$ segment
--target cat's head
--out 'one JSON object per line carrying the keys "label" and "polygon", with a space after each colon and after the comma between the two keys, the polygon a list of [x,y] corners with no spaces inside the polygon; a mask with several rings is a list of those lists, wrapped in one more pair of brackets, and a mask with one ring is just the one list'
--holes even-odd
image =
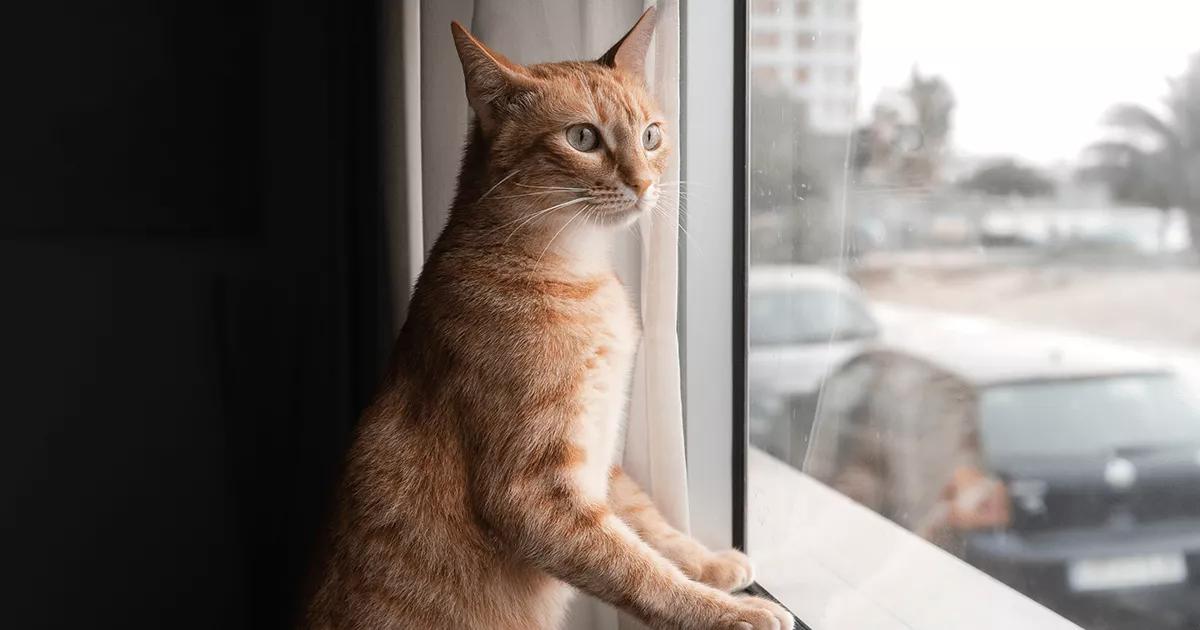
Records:
{"label": "cat's head", "polygon": [[522,66],[489,49],[456,22],[451,27],[465,75],[467,96],[488,149],[486,182],[479,182],[480,189],[497,198],[514,199],[528,203],[504,204],[525,213],[543,212],[546,219],[576,218],[593,225],[624,226],[652,209],[658,198],[658,182],[668,163],[670,140],[666,122],[646,88],[644,75],[645,57],[653,34],[655,15],[653,7],[604,55],[596,61],[550,63]]}

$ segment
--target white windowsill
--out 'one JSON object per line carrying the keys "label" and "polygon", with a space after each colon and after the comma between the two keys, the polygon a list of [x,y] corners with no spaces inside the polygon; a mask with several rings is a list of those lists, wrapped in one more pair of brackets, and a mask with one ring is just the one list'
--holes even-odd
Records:
{"label": "white windowsill", "polygon": [[747,527],[749,552],[757,567],[758,581],[815,630],[960,630],[967,627],[973,630],[1080,630],[1077,626],[930,543],[759,450],[750,447],[748,458],[749,478]]}

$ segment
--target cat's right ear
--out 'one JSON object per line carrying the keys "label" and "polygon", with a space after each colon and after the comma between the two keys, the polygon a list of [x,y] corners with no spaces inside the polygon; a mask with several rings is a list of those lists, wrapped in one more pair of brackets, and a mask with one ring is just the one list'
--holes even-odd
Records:
{"label": "cat's right ear", "polygon": [[631,29],[597,61],[601,64],[622,71],[640,79],[644,79],[645,65],[645,60],[654,32],[657,19],[656,7],[648,7]]}
{"label": "cat's right ear", "polygon": [[488,48],[455,20],[451,25],[452,34],[463,69],[468,100],[477,117],[484,133],[489,136],[494,130],[506,104],[517,94],[532,87],[534,80],[527,75],[522,67]]}

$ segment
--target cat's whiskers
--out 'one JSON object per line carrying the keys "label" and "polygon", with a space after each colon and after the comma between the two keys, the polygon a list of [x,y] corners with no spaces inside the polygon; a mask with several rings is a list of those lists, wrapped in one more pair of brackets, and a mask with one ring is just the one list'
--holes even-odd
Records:
{"label": "cat's whiskers", "polygon": [[501,228],[516,222],[521,221],[506,238],[502,244],[507,245],[508,241],[522,228],[535,219],[555,210],[582,202],[590,201],[593,197],[581,197],[560,203],[536,212],[526,217],[521,217],[512,221],[507,222],[495,228],[489,233],[494,232]]}
{"label": "cat's whiskers", "polygon": [[557,194],[565,191],[550,190],[552,191],[538,191],[514,194],[510,195],[502,195],[491,197],[491,199],[508,199],[532,196],[549,195]]}
{"label": "cat's whiskers", "polygon": [[[682,213],[677,217],[676,226],[683,234],[687,242],[695,246],[700,253],[703,253],[703,250],[698,242],[690,234],[683,225],[681,221]],[[663,219],[671,219],[668,209],[662,206],[664,199],[660,199],[655,205],[651,207],[651,216],[658,213]],[[682,199],[678,209],[683,212]]]}
{"label": "cat's whiskers", "polygon": [[585,204],[584,209],[587,210],[583,220],[585,225],[593,225],[592,221],[596,215],[596,209],[590,204]]}
{"label": "cat's whiskers", "polygon": [[588,188],[561,187],[551,186],[541,186],[524,184],[519,182],[514,182],[514,185],[526,188],[560,191],[571,192],[587,192]]}
{"label": "cat's whiskers", "polygon": [[501,185],[506,181],[521,171],[521,169],[515,169],[502,178],[479,197],[475,203],[477,204],[498,188]]}
{"label": "cat's whiskers", "polygon": [[[678,196],[678,209],[681,219],[682,220],[688,216],[688,211],[687,206],[690,195],[690,191],[680,188],[675,191]],[[660,185],[681,184],[687,182],[667,182],[665,183],[660,183]],[[665,199],[664,197],[660,197],[658,203],[662,203]]]}
{"label": "cat's whiskers", "polygon": [[673,180],[675,181],[658,182],[657,185],[662,186],[674,186],[680,189],[683,187],[697,187],[704,188],[709,186],[702,183],[683,180]]}
{"label": "cat's whiskers", "polygon": [[581,209],[566,222],[563,225],[553,236],[539,255],[535,262],[535,267],[540,266],[540,262],[542,258],[549,249],[558,236],[562,234],[586,208],[586,205],[585,208]]}

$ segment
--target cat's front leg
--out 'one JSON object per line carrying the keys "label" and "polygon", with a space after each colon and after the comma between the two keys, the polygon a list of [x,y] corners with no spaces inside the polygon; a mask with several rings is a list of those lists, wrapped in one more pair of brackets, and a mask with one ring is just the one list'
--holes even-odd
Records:
{"label": "cat's front leg", "polygon": [[576,459],[568,456],[570,444],[526,440],[519,450],[488,449],[473,476],[472,496],[480,517],[518,558],[580,589],[635,614],[652,627],[670,630],[786,630],[792,628],[792,616],[779,605],[761,598],[737,597],[687,578],[673,563],[649,546],[617,516],[606,502],[593,500],[575,478]]}
{"label": "cat's front leg", "polygon": [[713,552],[691,537],[673,528],[664,518],[644,491],[618,466],[614,466],[610,472],[609,503],[615,513],[645,541],[676,565],[688,577],[727,592],[737,591],[745,588],[753,582],[754,576],[752,565],[746,555],[736,550]]}

